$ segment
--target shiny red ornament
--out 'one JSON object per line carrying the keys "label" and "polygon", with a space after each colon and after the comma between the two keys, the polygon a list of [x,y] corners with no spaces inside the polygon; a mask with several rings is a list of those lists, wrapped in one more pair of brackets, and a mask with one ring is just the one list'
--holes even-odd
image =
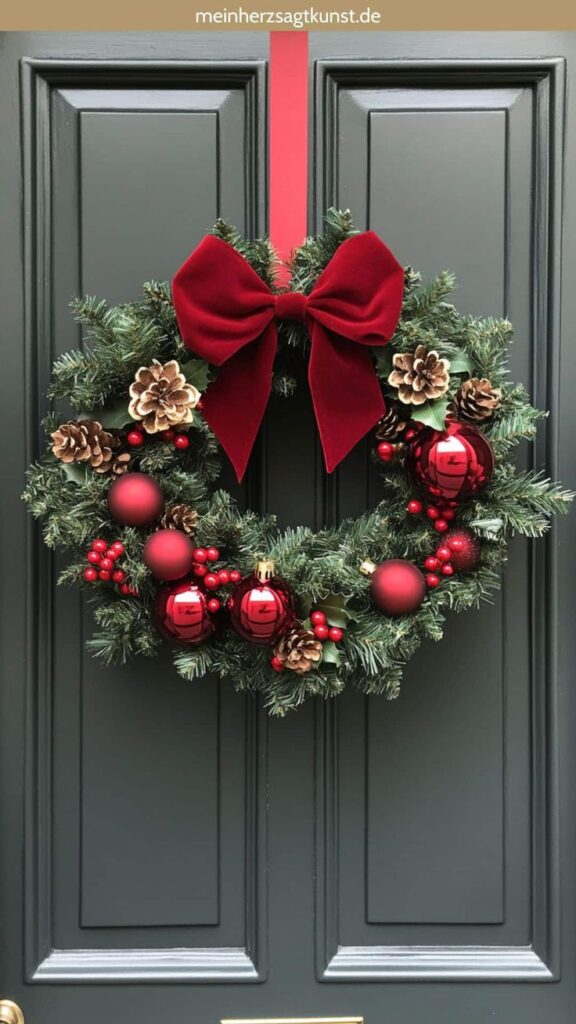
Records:
{"label": "shiny red ornament", "polygon": [[143,526],[154,522],[160,515],[164,506],[164,497],[163,492],[159,484],[149,476],[143,473],[134,472],[125,474],[113,482],[108,493],[108,507],[113,518],[124,525],[135,526]]}
{"label": "shiny red ornament", "polygon": [[371,596],[378,608],[386,614],[392,616],[407,614],[416,611],[421,605],[426,593],[425,581],[422,572],[412,563],[402,559],[392,559],[384,562],[377,566],[371,562],[366,562],[360,567],[360,571],[371,577]]}
{"label": "shiny red ornament", "polygon": [[142,554],[143,560],[155,577],[162,580],[172,581],[181,579],[192,570],[194,548],[191,540],[183,531],[168,529],[162,529],[150,535],[144,546]]}
{"label": "shiny red ornament", "polygon": [[188,580],[177,583],[169,583],[162,587],[157,594],[153,608],[153,620],[158,630],[168,639],[189,645],[201,644],[213,634],[216,628],[208,609],[206,595],[196,584]]}
{"label": "shiny red ornament", "polygon": [[258,562],[254,574],[243,579],[236,588],[228,603],[231,624],[235,631],[247,641],[257,644],[271,644],[288,627],[294,618],[293,599],[287,584],[274,573],[274,564],[270,562]]}
{"label": "shiny red ornament", "polygon": [[450,561],[455,571],[460,572],[472,571],[477,566],[480,555],[480,543],[478,537],[469,528],[455,528],[445,535],[444,542],[451,552]]}
{"label": "shiny red ornament", "polygon": [[465,500],[478,494],[491,479],[494,469],[494,453],[486,437],[473,425],[454,421],[449,423],[444,431],[439,432],[427,427],[414,441],[409,449],[407,464],[417,483],[434,498],[440,497],[445,500]]}

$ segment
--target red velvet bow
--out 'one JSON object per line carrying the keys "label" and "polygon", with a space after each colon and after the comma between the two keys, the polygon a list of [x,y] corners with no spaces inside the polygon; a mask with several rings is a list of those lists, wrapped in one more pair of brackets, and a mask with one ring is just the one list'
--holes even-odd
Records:
{"label": "red velvet bow", "polygon": [[330,473],[384,413],[385,405],[369,348],[386,344],[393,334],[401,312],[404,274],[395,257],[372,231],[350,237],[341,245],[308,296],[293,291],[274,295],[242,256],[234,248],[212,235],[205,238],[177,272],[171,285],[178,324],[184,342],[194,353],[222,369],[203,397],[203,414],[234,465],[238,479],[242,478],[268,402],[277,343],[276,319],[305,321],[311,338],[308,378],[327,469]]}

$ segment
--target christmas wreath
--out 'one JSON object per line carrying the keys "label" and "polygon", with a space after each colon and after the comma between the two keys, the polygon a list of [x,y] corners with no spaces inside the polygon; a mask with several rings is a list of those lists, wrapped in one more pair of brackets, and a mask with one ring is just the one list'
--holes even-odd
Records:
{"label": "christmas wreath", "polygon": [[[518,471],[511,456],[517,443],[533,437],[542,413],[531,406],[525,388],[508,380],[507,355],[513,329],[507,320],[463,316],[447,299],[456,282],[447,271],[424,287],[413,268],[403,268],[374,234],[354,232],[349,212],[328,211],[322,235],[308,239],[293,253],[289,291],[275,286],[277,259],[268,240],[247,241],[221,221],[177,273],[172,285],[145,283],[142,301],[110,307],[91,297],[72,303],[87,338],[83,349],[63,354],[54,365],[49,399],[67,403],[67,413],[51,412],[45,421],[48,451],[29,471],[24,499],[42,525],[47,546],[71,553],[59,583],[80,585],[88,594],[99,630],[87,645],[104,663],[122,662],[134,655],[154,657],[166,641],[172,646],[175,669],[188,681],[214,672],[241,690],[261,691],[271,713],[283,714],[310,695],[335,696],[349,683],[366,693],[398,694],[404,664],[423,640],[440,640],[446,613],[476,606],[498,588],[508,537],[517,532],[535,538],[547,531],[552,515],[566,511],[573,496],[535,470]],[[289,399],[295,388],[306,366],[328,471],[374,427],[374,472],[383,474],[384,500],[358,518],[315,532],[299,525],[279,532],[274,517],[240,509],[229,493],[219,487],[219,439],[241,477],[271,392]]]}

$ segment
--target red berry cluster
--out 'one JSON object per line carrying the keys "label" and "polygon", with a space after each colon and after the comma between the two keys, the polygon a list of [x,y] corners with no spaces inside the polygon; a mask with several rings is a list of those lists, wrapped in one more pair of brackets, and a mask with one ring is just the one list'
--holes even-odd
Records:
{"label": "red berry cluster", "polygon": [[98,538],[93,541],[91,547],[86,556],[89,565],[84,571],[84,578],[87,582],[110,581],[116,584],[120,593],[124,595],[138,596],[138,591],[126,581],[126,573],[115,564],[124,553],[124,545],[118,540],[108,544],[104,539]]}
{"label": "red berry cluster", "polygon": [[[219,560],[221,552],[215,547],[211,546],[206,548],[195,548],[193,554],[194,561],[193,572],[195,576],[202,580],[204,587],[208,590],[215,590],[226,585],[239,583],[242,577],[240,572],[235,569],[222,568],[218,570],[210,570],[210,564]],[[217,612],[221,606],[221,602],[214,596],[207,603],[208,610],[213,613]]]}
{"label": "red berry cluster", "polygon": [[[457,501],[450,501],[442,504],[434,505],[428,505],[425,512],[426,516],[432,523],[435,530],[439,533],[445,533],[449,528],[450,522],[455,518],[458,505]],[[411,499],[407,505],[407,512],[412,515],[420,515],[424,510],[423,503],[417,499]]]}
{"label": "red berry cluster", "polygon": [[343,639],[344,631],[342,628],[335,626],[329,626],[325,613],[319,610],[312,612],[310,617],[313,628],[314,636],[319,640],[323,642],[329,640],[335,642],[339,642]]}
{"label": "red berry cluster", "polygon": [[[170,428],[164,431],[159,432],[157,436],[163,441],[168,442],[172,442],[175,449],[182,451],[187,449],[190,444],[190,440],[187,434],[182,432],[177,432]],[[134,427],[127,435],[126,440],[131,447],[141,447],[144,443],[146,436],[140,427]]]}

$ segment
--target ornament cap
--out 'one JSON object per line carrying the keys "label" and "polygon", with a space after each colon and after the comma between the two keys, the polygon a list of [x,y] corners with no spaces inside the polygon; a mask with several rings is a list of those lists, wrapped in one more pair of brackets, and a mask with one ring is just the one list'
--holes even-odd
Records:
{"label": "ornament cap", "polygon": [[371,576],[377,568],[376,564],[368,559],[363,561],[359,567],[359,571],[366,576]]}
{"label": "ornament cap", "polygon": [[270,560],[260,560],[256,563],[255,570],[255,575],[261,583],[264,583],[271,579],[275,574],[275,563]]}

